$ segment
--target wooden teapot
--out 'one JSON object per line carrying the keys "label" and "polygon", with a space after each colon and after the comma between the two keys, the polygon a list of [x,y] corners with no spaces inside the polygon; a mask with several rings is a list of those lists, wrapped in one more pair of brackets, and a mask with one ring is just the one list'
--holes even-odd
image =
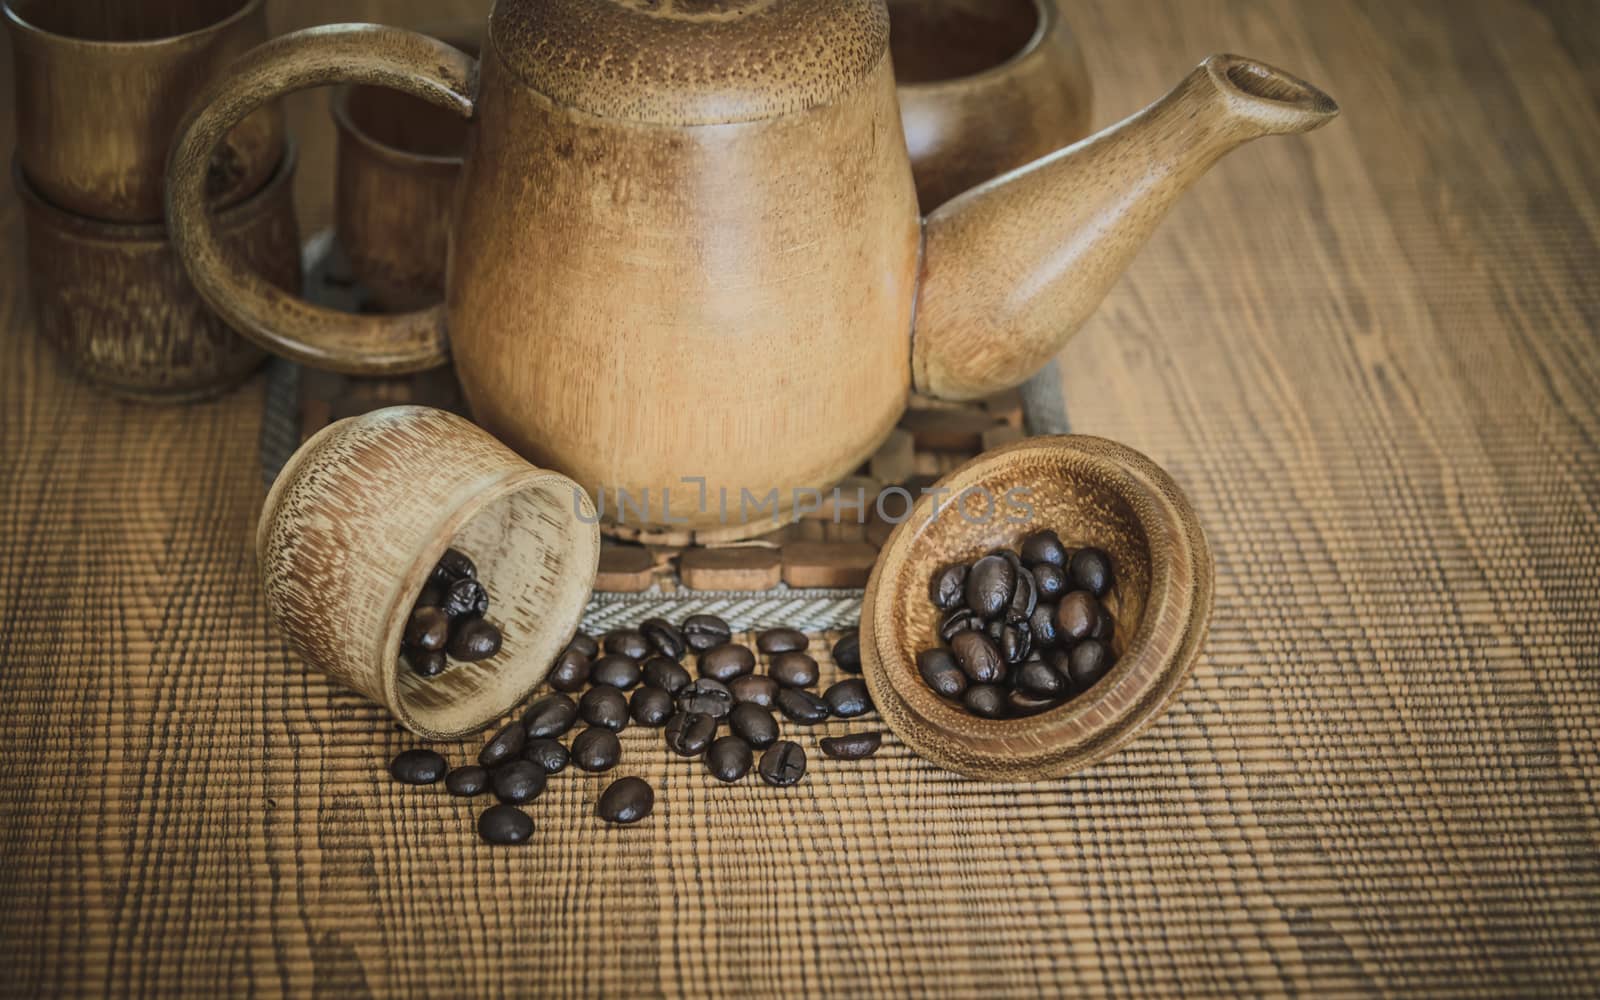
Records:
{"label": "wooden teapot", "polygon": [[[912,389],[951,399],[977,398],[1017,384],[1050,359],[1098,303],[1176,197],[1226,151],[1256,136],[1312,130],[1338,113],[1328,95],[1268,65],[1230,55],[1210,56],[1164,98],[1113,127],[969,191],[920,217],[897,104],[885,0],[497,0],[480,62],[421,34],[376,25],[332,25],[279,36],[242,57],[189,111],[170,156],[166,191],[169,228],[197,288],[239,331],[288,359],[349,373],[404,373],[453,361],[476,421],[534,463],[569,475],[600,500],[607,521],[647,529],[765,532],[808,493],[825,489],[861,464],[893,428]],[[475,119],[453,221],[445,303],[399,316],[348,315],[314,306],[269,284],[221,241],[204,203],[209,154],[237,121],[283,92],[332,83],[386,84]]]}

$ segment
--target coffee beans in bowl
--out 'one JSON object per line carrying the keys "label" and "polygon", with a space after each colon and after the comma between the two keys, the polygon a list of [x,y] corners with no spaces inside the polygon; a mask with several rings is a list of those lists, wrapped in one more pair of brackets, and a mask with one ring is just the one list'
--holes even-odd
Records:
{"label": "coffee beans in bowl", "polygon": [[502,647],[500,628],[484,618],[491,604],[488,592],[476,578],[477,568],[472,558],[452,547],[438,560],[409,617],[402,637],[402,659],[419,675],[430,679],[444,672],[450,658],[467,663],[491,659]]}

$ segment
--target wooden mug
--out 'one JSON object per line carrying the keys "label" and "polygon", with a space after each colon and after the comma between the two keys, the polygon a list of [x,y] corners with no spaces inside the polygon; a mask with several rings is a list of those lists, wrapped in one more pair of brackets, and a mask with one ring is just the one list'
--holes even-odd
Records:
{"label": "wooden mug", "polygon": [[[194,96],[236,59],[268,37],[263,0],[142,0],[133,3],[98,0],[3,0],[4,16],[13,44],[18,161],[33,190],[57,207],[88,219],[136,223],[162,221],[165,159],[180,117]],[[275,102],[256,111],[238,124],[210,158],[206,189],[214,203],[226,207],[252,196],[272,177],[285,150],[282,111]]]}

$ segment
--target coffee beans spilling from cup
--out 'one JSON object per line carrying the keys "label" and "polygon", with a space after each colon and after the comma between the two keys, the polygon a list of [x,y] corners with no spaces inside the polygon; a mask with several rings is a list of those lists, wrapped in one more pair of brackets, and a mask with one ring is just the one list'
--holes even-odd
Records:
{"label": "coffee beans spilling from cup", "polygon": [[1044,530],[1026,536],[1017,550],[1000,548],[970,563],[952,563],[935,572],[929,587],[930,600],[942,614],[937,631],[942,644],[925,649],[917,655],[917,667],[925,683],[939,695],[986,719],[1026,717],[1056,706],[1087,689],[1107,673],[1116,660],[1111,643],[1116,623],[1102,601],[1113,585],[1113,567],[1108,553],[1092,546],[1069,551],[1054,531]]}
{"label": "coffee beans spilling from cup", "polygon": [[[606,634],[600,641],[579,632],[556,659],[547,677],[548,692],[539,693],[521,715],[493,735],[473,763],[450,770],[443,756],[429,749],[405,750],[390,763],[391,777],[405,784],[424,785],[443,780],[449,793],[467,798],[491,792],[500,802],[480,814],[477,831],[486,842],[518,844],[531,838],[534,822],[522,808],[544,793],[548,779],[569,766],[588,773],[606,773],[622,763],[620,733],[632,726],[662,729],[662,749],[675,757],[700,759],[713,780],[738,782],[754,771],[768,786],[796,785],[807,774],[808,756],[798,740],[781,738],[784,725],[810,727],[832,718],[856,720],[874,711],[863,679],[848,675],[817,693],[821,672],[806,633],[786,627],[759,632],[754,649],[736,641],[731,625],[716,615],[696,614],[677,627],[659,617]],[[598,797],[595,814],[607,823],[630,824],[649,816],[656,793],[646,780],[631,775],[612,782]],[[859,731],[820,739],[817,745],[827,757],[850,762],[873,755],[882,743],[878,731]],[[832,661],[847,675],[861,674],[859,636],[852,629],[831,647]],[[470,562],[457,553],[441,561],[438,575],[475,581]],[[574,729],[580,729],[566,745],[561,741]]]}
{"label": "coffee beans spilling from cup", "polygon": [[445,552],[433,569],[408,618],[402,639],[402,656],[414,672],[425,678],[435,677],[444,672],[450,659],[466,662],[480,661],[493,657],[501,649],[502,637],[499,629],[483,617],[489,609],[489,594],[478,578],[474,561],[452,547]]}

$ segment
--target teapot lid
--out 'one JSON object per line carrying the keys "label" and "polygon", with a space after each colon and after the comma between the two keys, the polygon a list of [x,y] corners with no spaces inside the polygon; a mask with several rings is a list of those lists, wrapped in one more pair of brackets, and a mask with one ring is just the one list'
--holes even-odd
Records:
{"label": "teapot lid", "polygon": [[888,49],[888,17],[883,0],[497,0],[490,20],[489,39],[500,60],[526,84],[554,101],[598,116],[672,125],[716,124],[768,118],[828,103],[878,64]]}

